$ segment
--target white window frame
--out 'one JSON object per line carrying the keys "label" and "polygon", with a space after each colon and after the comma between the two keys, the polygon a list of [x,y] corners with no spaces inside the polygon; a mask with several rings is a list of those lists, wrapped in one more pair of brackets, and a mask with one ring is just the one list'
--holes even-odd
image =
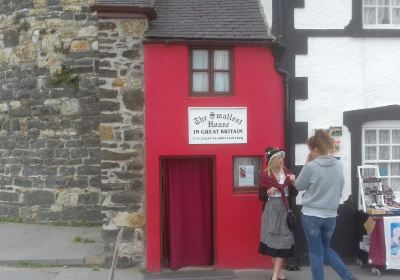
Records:
{"label": "white window frame", "polygon": [[[393,188],[394,191],[400,191],[400,185],[396,186],[392,186],[391,179],[396,178],[400,179],[400,175],[392,175],[391,172],[390,164],[396,163],[400,163],[400,159],[392,159],[392,148],[395,144],[400,146],[398,143],[393,143],[392,134],[392,130],[400,130],[400,121],[377,121],[373,122],[369,122],[363,125],[362,132],[362,165],[370,165],[368,164],[377,165],[380,163],[388,163],[388,172],[387,176],[383,176],[383,174],[380,174],[382,179],[387,182],[389,186]],[[365,130],[375,130],[377,134],[376,139],[376,144],[365,144]],[[377,148],[376,154],[377,158],[373,160],[366,160],[365,157],[366,156],[365,151],[366,146],[376,146]],[[389,140],[389,144],[384,144],[380,145],[379,140],[379,130],[390,130]],[[381,160],[377,157],[379,157],[379,146],[389,146],[389,160]]]}
{"label": "white window frame", "polygon": [[[363,0],[362,11],[362,17],[363,27],[367,29],[400,29],[400,24],[393,24],[393,9],[400,8],[400,6],[394,6],[394,4],[393,4],[395,0],[389,0],[389,4],[388,5],[378,4],[380,0],[376,0],[376,4],[366,4],[364,3],[368,0]],[[390,23],[386,24],[382,24],[378,23],[378,8],[381,7],[389,7]],[[376,9],[375,14],[376,19],[375,24],[365,24],[364,22],[364,18],[365,8],[374,8]]]}

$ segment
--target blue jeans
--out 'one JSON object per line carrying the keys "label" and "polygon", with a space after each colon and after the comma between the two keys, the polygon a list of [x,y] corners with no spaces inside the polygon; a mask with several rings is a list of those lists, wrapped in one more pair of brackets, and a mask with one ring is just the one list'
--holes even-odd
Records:
{"label": "blue jeans", "polygon": [[347,280],[353,279],[353,276],[341,259],[334,250],[330,248],[331,237],[332,237],[336,224],[336,218],[321,218],[313,216],[307,216],[302,214],[301,219],[308,246],[310,264],[313,280],[324,280],[324,271],[323,264],[328,264],[333,268],[342,279]]}

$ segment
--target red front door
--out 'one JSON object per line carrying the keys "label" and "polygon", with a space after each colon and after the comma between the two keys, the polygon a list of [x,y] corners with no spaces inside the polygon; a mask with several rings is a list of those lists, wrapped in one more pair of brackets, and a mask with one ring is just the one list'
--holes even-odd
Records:
{"label": "red front door", "polygon": [[165,212],[163,224],[164,235],[164,265],[175,269],[186,266],[205,266],[213,264],[213,160],[209,158],[176,158],[163,160],[164,210]]}

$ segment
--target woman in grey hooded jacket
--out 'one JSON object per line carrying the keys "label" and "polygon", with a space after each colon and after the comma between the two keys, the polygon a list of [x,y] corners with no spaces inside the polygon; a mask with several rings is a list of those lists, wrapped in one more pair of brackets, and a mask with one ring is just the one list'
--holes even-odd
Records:
{"label": "woman in grey hooded jacket", "polygon": [[303,228],[307,241],[312,275],[314,280],[324,280],[324,274],[323,267],[324,262],[330,264],[342,279],[355,279],[344,263],[337,254],[330,246],[331,239],[336,225],[336,217],[342,190],[344,185],[343,167],[340,161],[330,155],[333,150],[333,142],[329,133],[323,130],[317,130],[314,135],[307,140],[307,144],[310,151],[307,161],[295,182],[295,187],[300,191],[305,191],[302,197],[302,215],[301,217]]}

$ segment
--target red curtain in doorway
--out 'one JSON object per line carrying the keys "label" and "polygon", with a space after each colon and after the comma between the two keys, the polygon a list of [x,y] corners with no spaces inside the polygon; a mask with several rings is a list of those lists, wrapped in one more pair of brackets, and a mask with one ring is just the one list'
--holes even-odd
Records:
{"label": "red curtain in doorway", "polygon": [[169,249],[170,268],[175,269],[185,266],[213,265],[213,219],[212,184],[213,180],[212,163],[212,159],[200,158],[192,158],[190,159],[167,159],[166,164],[166,212]]}

